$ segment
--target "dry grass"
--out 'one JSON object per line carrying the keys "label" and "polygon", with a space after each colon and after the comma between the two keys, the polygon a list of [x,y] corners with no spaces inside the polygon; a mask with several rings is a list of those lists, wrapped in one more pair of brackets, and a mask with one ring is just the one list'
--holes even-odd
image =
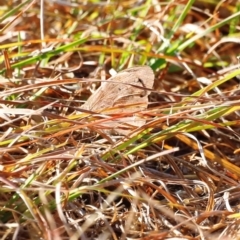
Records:
{"label": "dry grass", "polygon": [[[239,1],[145,1],[79,1],[72,3],[68,1],[45,1],[42,6],[40,1],[12,1],[1,7],[1,38],[0,119],[0,147],[1,154],[0,177],[0,239],[135,239],[153,240],[162,239],[240,239],[239,218],[240,190],[239,183],[240,175],[239,156],[240,140],[239,67],[237,58],[240,52],[240,5]],[[108,116],[81,111],[81,105],[98,86],[99,79],[106,79],[110,68],[120,70],[137,65],[150,65],[155,73],[155,82],[148,109],[137,114],[147,120],[146,126],[134,130],[127,136],[111,135],[104,131],[107,122],[114,118],[121,118],[118,114]]]}

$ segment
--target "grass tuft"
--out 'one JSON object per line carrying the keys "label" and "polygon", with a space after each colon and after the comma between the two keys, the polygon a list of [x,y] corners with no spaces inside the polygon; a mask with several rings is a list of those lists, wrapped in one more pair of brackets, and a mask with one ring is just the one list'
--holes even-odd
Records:
{"label": "grass tuft", "polygon": [[[239,188],[240,170],[239,161],[240,125],[239,84],[240,68],[239,59],[240,3],[236,1],[121,1],[41,1],[17,1],[8,1],[1,7],[0,28],[0,66],[0,151],[1,155],[0,172],[0,239],[144,239],[239,239]],[[123,109],[134,107],[125,105],[115,107],[112,115],[107,109],[97,113],[81,108],[83,104],[96,89],[110,77],[109,69],[120,71],[136,65],[149,65],[155,72],[155,82],[149,98],[148,109],[124,113]],[[111,133],[110,125],[117,120],[128,133],[124,135]],[[122,119],[133,116],[147,123],[139,127],[130,124]]]}

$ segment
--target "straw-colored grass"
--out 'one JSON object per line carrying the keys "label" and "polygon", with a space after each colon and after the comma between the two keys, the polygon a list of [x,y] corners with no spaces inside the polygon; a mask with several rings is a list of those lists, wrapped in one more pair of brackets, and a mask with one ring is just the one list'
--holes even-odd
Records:
{"label": "straw-colored grass", "polygon": [[[240,173],[239,158],[240,138],[239,57],[240,49],[240,1],[160,1],[156,0],[140,1],[67,1],[5,1],[5,5],[1,6],[0,65],[0,150],[1,154],[0,177],[0,239],[72,239],[141,239],[145,240],[172,239],[240,239],[239,220],[240,189],[239,185]],[[120,71],[137,65],[148,65],[154,70],[155,82],[149,98],[148,108],[143,111],[128,112],[124,118],[133,114],[147,122],[140,128],[124,123],[131,130],[127,135],[111,134],[108,130],[108,123],[119,120],[123,117],[122,109],[116,109],[114,114],[84,110],[80,107],[100,85],[100,81],[108,79],[110,68]]]}

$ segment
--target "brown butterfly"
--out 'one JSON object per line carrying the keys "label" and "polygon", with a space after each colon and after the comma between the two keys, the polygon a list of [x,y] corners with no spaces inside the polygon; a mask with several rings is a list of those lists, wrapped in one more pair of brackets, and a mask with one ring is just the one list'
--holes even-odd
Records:
{"label": "brown butterfly", "polygon": [[[150,91],[145,88],[150,89],[153,87],[154,79],[154,75],[153,71],[150,67],[146,66],[138,66],[129,68],[118,73],[114,76],[110,78],[99,87],[80,108],[98,113],[109,114],[135,113],[146,109],[148,105],[148,96]],[[125,135],[129,133],[129,129],[124,128],[129,128],[129,125],[140,127],[145,124],[145,120],[134,115],[132,116],[122,117],[115,120],[108,121],[103,125],[108,127],[113,128],[117,133]],[[128,127],[124,126],[127,122]],[[123,127],[124,129],[120,129]]]}

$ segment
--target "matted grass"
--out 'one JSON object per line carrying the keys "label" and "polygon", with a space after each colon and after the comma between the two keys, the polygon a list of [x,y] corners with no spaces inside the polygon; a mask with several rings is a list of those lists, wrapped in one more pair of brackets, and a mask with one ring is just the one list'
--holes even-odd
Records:
{"label": "matted grass", "polygon": [[[239,158],[240,136],[239,70],[238,57],[240,53],[240,3],[236,1],[126,1],[28,1],[8,1],[1,7],[0,84],[0,148],[1,154],[0,183],[0,239],[150,239],[240,239],[239,223],[240,175]],[[128,136],[112,135],[107,130],[107,123],[122,118],[122,114],[93,113],[80,108],[101,82],[110,77],[109,70],[113,68],[118,71],[137,65],[149,65],[155,72],[155,83],[150,96],[148,110],[133,113],[147,122],[140,129],[133,126]]]}

